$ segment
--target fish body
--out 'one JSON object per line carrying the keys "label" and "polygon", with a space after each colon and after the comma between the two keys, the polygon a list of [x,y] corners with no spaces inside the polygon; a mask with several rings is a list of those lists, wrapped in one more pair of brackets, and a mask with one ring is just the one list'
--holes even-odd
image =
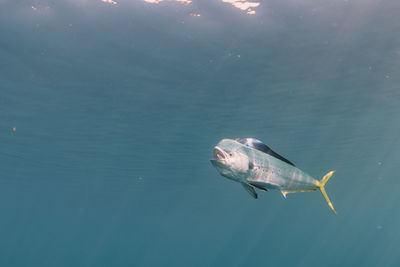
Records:
{"label": "fish body", "polygon": [[223,139],[215,146],[211,162],[221,175],[231,180],[241,183],[248,193],[256,199],[258,196],[255,189],[266,191],[271,189],[280,190],[285,197],[289,193],[312,191],[319,189],[322,193],[327,201],[329,206],[335,211],[325,191],[324,186],[334,172],[330,172],[319,181],[297,167],[291,162],[275,152],[259,140],[251,138],[240,138],[236,139]]}

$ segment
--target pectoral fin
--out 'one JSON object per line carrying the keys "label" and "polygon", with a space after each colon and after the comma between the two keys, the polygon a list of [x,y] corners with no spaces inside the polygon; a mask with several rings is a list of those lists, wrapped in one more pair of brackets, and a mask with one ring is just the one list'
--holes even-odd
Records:
{"label": "pectoral fin", "polygon": [[258,196],[254,188],[247,184],[243,183],[241,183],[244,189],[255,199],[259,198],[258,197]]}
{"label": "pectoral fin", "polygon": [[267,192],[268,190],[262,186],[259,185],[255,183],[249,183],[250,186],[251,184],[251,186],[261,190]]}

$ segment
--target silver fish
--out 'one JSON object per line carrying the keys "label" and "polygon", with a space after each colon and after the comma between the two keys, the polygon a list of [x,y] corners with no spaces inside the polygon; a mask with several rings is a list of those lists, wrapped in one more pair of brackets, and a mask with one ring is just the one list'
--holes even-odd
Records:
{"label": "silver fish", "polygon": [[319,189],[332,210],[336,212],[325,190],[325,186],[327,182],[336,171],[329,171],[321,180],[317,180],[308,174],[299,169],[291,162],[275,152],[259,140],[251,138],[238,138],[236,139],[222,139],[213,150],[213,159],[211,159],[211,163],[219,172],[223,176],[229,179],[240,183],[249,194],[254,198],[258,197],[257,193],[255,189],[266,191],[270,189],[280,190],[285,198],[288,193],[314,191]]}

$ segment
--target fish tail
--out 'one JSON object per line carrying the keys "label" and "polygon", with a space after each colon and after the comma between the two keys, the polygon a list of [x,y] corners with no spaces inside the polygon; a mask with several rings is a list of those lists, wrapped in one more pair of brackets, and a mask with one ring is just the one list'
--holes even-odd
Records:
{"label": "fish tail", "polygon": [[317,184],[317,186],[320,190],[325,199],[330,207],[335,213],[335,214],[337,213],[332,204],[332,203],[329,198],[325,190],[325,186],[328,181],[333,175],[336,171],[329,171]]}

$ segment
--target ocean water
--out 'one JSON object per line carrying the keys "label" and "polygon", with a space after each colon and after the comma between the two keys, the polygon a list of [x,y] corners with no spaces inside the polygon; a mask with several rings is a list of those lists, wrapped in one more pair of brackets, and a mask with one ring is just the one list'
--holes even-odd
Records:
{"label": "ocean water", "polygon": [[[59,0],[0,0],[0,266],[399,266],[400,229],[399,195],[400,129],[400,2],[393,0],[351,0],[345,1],[289,0],[253,1],[250,8],[217,0],[196,0],[192,2],[124,0],[109,1]],[[319,180],[329,170],[338,170],[325,187],[338,213],[334,215],[319,192],[291,194],[285,200],[278,191],[260,192],[257,200],[252,199],[240,185],[221,177],[209,162],[213,148],[221,138],[252,137],[259,139]]]}

